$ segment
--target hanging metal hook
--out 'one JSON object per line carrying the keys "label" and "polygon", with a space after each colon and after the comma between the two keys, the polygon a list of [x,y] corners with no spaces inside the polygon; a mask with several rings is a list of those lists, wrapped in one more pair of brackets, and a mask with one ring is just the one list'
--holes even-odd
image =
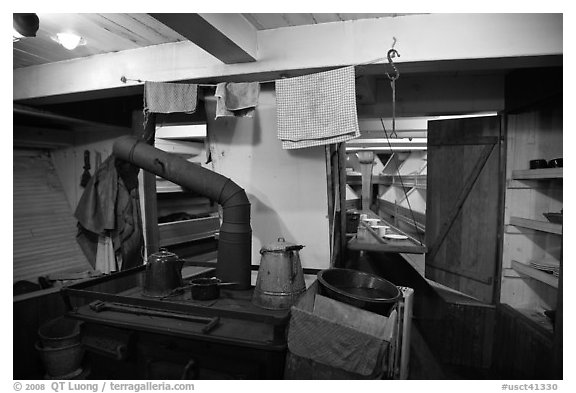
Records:
{"label": "hanging metal hook", "polygon": [[400,55],[397,50],[392,48],[387,53],[387,58],[395,73],[395,74],[396,75],[392,76],[387,72],[386,73],[387,77],[392,81],[394,81],[398,79],[400,74],[392,59],[394,57],[400,57]]}

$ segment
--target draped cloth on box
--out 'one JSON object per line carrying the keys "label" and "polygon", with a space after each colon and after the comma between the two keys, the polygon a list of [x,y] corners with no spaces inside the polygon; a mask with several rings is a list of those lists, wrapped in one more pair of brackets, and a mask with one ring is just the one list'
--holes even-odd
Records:
{"label": "draped cloth on box", "polygon": [[111,155],[98,168],[87,185],[75,211],[75,216],[78,221],[78,229],[77,240],[88,260],[94,267],[104,273],[108,273],[118,270],[125,270],[142,264],[141,250],[144,245],[139,199],[137,174],[138,168]]}
{"label": "draped cloth on box", "polygon": [[298,77],[283,79],[275,81],[276,92],[278,138],[282,141],[283,149],[295,149],[347,141],[360,136],[356,108],[355,77],[354,66]]}

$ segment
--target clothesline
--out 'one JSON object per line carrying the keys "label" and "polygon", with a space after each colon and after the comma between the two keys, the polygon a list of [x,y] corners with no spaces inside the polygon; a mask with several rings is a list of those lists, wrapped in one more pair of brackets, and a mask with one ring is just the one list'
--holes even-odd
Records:
{"label": "clothesline", "polygon": [[[357,67],[355,66],[360,66],[373,64],[387,59],[387,57],[382,57],[367,62],[359,63],[351,65],[342,66],[335,69],[350,67],[351,66]],[[133,79],[122,76],[120,79],[122,83],[126,83],[127,81],[131,81],[141,83],[145,83],[146,81],[139,79]],[[217,83],[208,84],[206,83],[200,83],[196,86],[203,87],[217,87]],[[279,80],[285,79],[287,78],[278,78],[280,79],[275,79],[263,81],[256,81],[259,83],[270,83],[275,82]],[[171,82],[166,82],[169,83]]]}
{"label": "clothesline", "polygon": [[[400,55],[392,47],[386,56],[357,64],[335,67],[327,71],[317,71],[295,77],[287,77],[266,81],[257,81],[246,83],[221,82],[216,84],[156,82],[130,79],[139,82],[144,82],[144,108],[145,120],[148,113],[171,113],[176,112],[193,113],[196,108],[198,86],[215,87],[216,107],[216,118],[228,116],[241,117],[252,117],[257,105],[261,83],[275,82],[275,91],[278,139],[282,141],[282,149],[295,149],[342,142],[360,136],[356,107],[355,67],[387,60],[396,73],[392,77],[386,72],[393,85],[399,74],[391,58]],[[121,81],[125,83],[129,79],[122,75]]]}

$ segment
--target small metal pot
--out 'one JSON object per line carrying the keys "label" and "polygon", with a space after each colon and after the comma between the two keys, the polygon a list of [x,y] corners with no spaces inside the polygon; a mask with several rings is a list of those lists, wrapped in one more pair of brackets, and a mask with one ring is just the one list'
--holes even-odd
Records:
{"label": "small metal pot", "polygon": [[535,159],[529,161],[529,165],[530,169],[535,169],[548,168],[548,162],[544,159]]}
{"label": "small metal pot", "polygon": [[224,283],[219,279],[215,277],[209,278],[200,278],[191,280],[189,285],[191,289],[191,293],[192,299],[197,300],[212,300],[216,299],[220,297],[220,286],[234,285],[236,283]]}
{"label": "small metal pot", "polygon": [[553,168],[559,168],[563,167],[563,159],[561,158],[557,158],[548,161],[548,167]]}

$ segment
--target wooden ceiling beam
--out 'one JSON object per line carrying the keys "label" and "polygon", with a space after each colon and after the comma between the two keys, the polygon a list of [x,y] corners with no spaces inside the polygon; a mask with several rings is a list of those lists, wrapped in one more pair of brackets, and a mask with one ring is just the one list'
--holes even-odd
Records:
{"label": "wooden ceiling beam", "polygon": [[229,64],[253,62],[257,60],[257,30],[240,14],[204,14],[190,13],[186,14],[172,13],[152,13],[151,16],[189,40],[224,63]]}

